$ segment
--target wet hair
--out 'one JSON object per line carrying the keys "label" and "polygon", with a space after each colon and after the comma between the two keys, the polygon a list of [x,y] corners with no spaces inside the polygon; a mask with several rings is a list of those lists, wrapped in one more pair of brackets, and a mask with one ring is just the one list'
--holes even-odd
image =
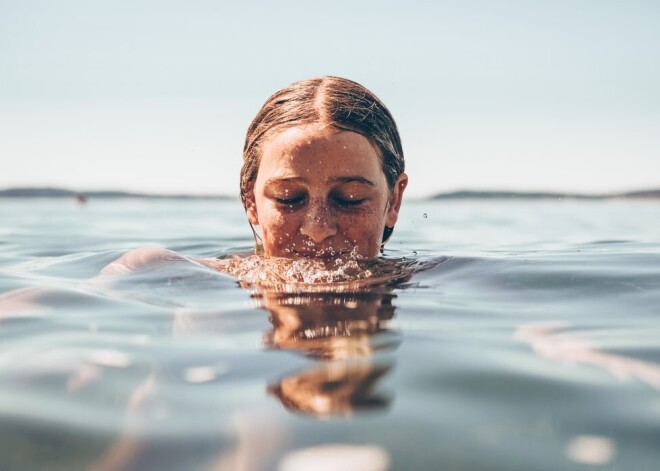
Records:
{"label": "wet hair", "polygon": [[243,151],[243,165],[241,170],[240,193],[242,202],[246,206],[248,197],[256,180],[264,142],[273,135],[292,127],[316,124],[359,133],[368,139],[377,152],[381,160],[381,166],[390,190],[394,189],[397,178],[404,172],[405,166],[401,141],[395,121],[387,108],[374,94],[360,84],[347,79],[331,76],[325,76],[295,82],[278,91],[268,98],[248,128]]}

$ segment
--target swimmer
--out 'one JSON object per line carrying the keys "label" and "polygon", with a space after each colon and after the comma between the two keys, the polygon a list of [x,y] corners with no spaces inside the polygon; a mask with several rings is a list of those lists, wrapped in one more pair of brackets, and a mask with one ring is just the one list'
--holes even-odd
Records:
{"label": "swimmer", "polygon": [[[255,236],[256,252],[268,258],[303,259],[327,262],[342,258],[374,260],[393,233],[408,180],[400,137],[394,119],[383,103],[370,91],[358,83],[342,78],[327,76],[295,82],[278,91],[267,100],[249,126],[245,140],[240,178],[240,196]],[[127,273],[187,258],[174,252],[156,248],[143,248],[129,252],[102,270],[104,275]],[[233,274],[231,262],[214,259],[195,259],[199,263]]]}
{"label": "swimmer", "polygon": [[[148,247],[131,250],[102,269],[98,276],[89,281],[91,287],[111,286],[116,278],[149,270],[165,270],[173,263],[196,263],[227,273],[250,284],[274,282],[333,283],[362,279],[391,281],[406,276],[401,267],[382,263],[379,253],[392,234],[408,182],[400,136],[394,119],[383,103],[365,87],[348,79],[328,76],[295,82],[278,91],[267,100],[249,126],[245,140],[240,178],[240,196],[255,237],[255,253],[252,257],[210,258],[192,258],[164,248]],[[47,308],[52,291],[42,288],[25,288],[0,296],[0,321],[10,313],[39,311]]]}

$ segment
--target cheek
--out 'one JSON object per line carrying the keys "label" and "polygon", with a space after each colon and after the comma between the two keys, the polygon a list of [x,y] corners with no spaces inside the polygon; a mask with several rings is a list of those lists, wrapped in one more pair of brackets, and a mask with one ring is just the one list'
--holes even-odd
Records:
{"label": "cheek", "polygon": [[297,229],[299,217],[291,213],[283,213],[277,210],[271,208],[263,213],[265,217],[260,217],[260,225],[265,242],[275,244],[280,244],[285,243],[288,239],[294,235]]}
{"label": "cheek", "polygon": [[347,240],[360,246],[366,246],[371,247],[375,245],[379,247],[382,237],[382,232],[384,224],[384,216],[379,211],[374,210],[359,215],[347,216],[342,219],[342,232]]}

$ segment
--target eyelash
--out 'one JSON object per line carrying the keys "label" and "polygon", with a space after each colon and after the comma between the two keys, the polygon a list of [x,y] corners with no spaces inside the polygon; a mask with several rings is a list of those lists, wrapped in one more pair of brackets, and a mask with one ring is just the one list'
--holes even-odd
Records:
{"label": "eyelash", "polygon": [[303,202],[305,198],[304,196],[296,196],[298,197],[290,198],[273,198],[277,203],[282,205],[291,206],[296,205]]}
{"label": "eyelash", "polygon": [[344,207],[350,208],[352,207],[356,207],[362,204],[365,200],[363,199],[355,200],[357,199],[352,199],[334,198],[335,201],[339,206]]}

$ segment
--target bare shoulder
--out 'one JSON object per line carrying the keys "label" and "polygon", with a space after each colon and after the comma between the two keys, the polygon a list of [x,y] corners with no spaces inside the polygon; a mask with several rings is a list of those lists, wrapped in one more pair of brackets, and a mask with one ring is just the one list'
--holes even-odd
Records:
{"label": "bare shoulder", "polygon": [[144,247],[131,250],[113,262],[109,264],[101,270],[100,275],[118,275],[131,273],[146,270],[157,267],[170,262],[176,261],[189,260],[184,256],[171,250],[155,247]]}

